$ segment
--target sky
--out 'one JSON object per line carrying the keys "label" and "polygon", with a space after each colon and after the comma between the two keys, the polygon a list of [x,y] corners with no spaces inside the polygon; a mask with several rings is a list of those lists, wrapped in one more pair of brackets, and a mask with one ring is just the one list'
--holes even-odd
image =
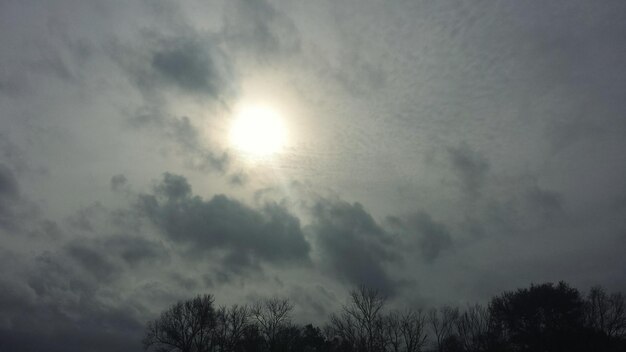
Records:
{"label": "sky", "polygon": [[[626,42],[626,2],[621,0],[485,1],[251,1],[0,1],[0,346],[6,351],[104,351],[139,350],[145,322],[178,300],[211,292],[219,304],[247,303],[273,296],[289,298],[295,305],[294,321],[322,323],[347,300],[347,291],[362,284],[385,292],[391,306],[431,307],[444,304],[484,303],[500,292],[539,283],[563,280],[584,291],[597,284],[611,291],[626,291]],[[270,111],[283,129],[280,135],[268,123],[244,123],[244,141],[233,139],[233,127],[249,109]],[[261,156],[241,144],[258,141],[277,147]]]}

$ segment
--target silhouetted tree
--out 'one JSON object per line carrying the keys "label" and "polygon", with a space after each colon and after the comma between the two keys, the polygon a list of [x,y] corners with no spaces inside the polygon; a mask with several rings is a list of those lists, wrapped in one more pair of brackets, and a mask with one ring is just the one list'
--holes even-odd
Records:
{"label": "silhouetted tree", "polygon": [[615,293],[608,295],[601,287],[597,286],[591,289],[587,297],[585,304],[585,316],[587,325],[594,330],[603,333],[609,338],[622,337],[626,337],[626,303],[624,297],[621,293]]}
{"label": "silhouetted tree", "polygon": [[238,345],[240,351],[249,352],[255,352],[264,351],[266,344],[265,340],[259,331],[258,326],[253,324],[246,327],[244,331],[242,339]]}
{"label": "silhouetted tree", "polygon": [[[258,328],[259,332],[265,341],[267,350],[273,352],[278,350],[279,342],[279,337],[285,339],[290,336],[283,331],[291,326],[290,314],[293,308],[288,299],[271,298],[254,304],[251,310],[251,316]],[[284,340],[281,345],[285,345]]]}
{"label": "silhouetted tree", "polygon": [[[435,339],[435,347],[438,352],[442,352],[447,351],[445,342],[453,336],[456,322],[459,316],[459,310],[450,306],[444,306],[438,310],[436,309],[431,309],[428,314],[428,320]],[[447,344],[450,344],[449,340]]]}
{"label": "silhouetted tree", "polygon": [[497,325],[492,318],[490,310],[482,305],[477,304],[469,306],[459,316],[455,323],[456,331],[456,336],[458,343],[462,346],[462,350],[466,352],[479,352],[498,351],[500,352],[505,350],[505,345],[502,339],[501,332]]}
{"label": "silhouetted tree", "polygon": [[351,302],[344,306],[340,315],[332,315],[330,325],[334,336],[343,347],[344,350],[348,347],[353,351],[366,352],[383,351],[385,343],[384,336],[384,325],[382,311],[386,298],[377,290],[362,286],[358,289],[350,292]]}
{"label": "silhouetted tree", "polygon": [[300,333],[297,339],[293,345],[293,350],[300,352],[319,352],[328,350],[329,346],[322,332],[319,328],[315,327],[311,324],[308,324],[299,329]]}
{"label": "silhouetted tree", "polygon": [[215,334],[219,352],[232,352],[240,350],[244,335],[250,324],[250,320],[251,312],[249,307],[245,305],[242,306],[234,305],[229,308],[225,307],[220,307],[216,313],[216,328]]}
{"label": "silhouetted tree", "polygon": [[[431,343],[435,352],[576,352],[580,351],[615,352],[626,352],[626,301],[621,293],[607,294],[601,287],[594,287],[583,300],[577,290],[561,282],[556,285],[548,283],[504,293],[491,299],[488,309],[480,305],[470,305],[463,310],[450,306],[430,310],[427,314],[412,309],[384,312],[386,298],[377,290],[361,287],[350,292],[350,299],[338,314],[332,314],[328,325],[322,330],[310,324],[303,326],[292,324],[290,316],[293,307],[287,299],[273,298],[258,302],[250,307],[237,305],[215,309],[212,295],[200,296],[174,304],[153,321],[149,321],[143,342],[147,351],[162,352],[421,352],[427,343]],[[428,327],[432,333],[429,340],[427,333]]]}
{"label": "silhouetted tree", "polygon": [[584,304],[585,326],[587,330],[587,339],[596,350],[613,351],[626,351],[626,303],[623,295],[620,293],[607,294],[601,287],[597,286],[592,288],[588,294]]}
{"label": "silhouetted tree", "polygon": [[143,343],[146,350],[161,352],[169,351],[188,352],[198,352],[211,351],[214,343],[214,330],[216,322],[213,296],[209,295],[198,296],[187,301],[177,303],[161,314],[159,318],[148,323],[147,330]]}
{"label": "silhouetted tree", "polygon": [[384,332],[385,332],[386,350],[392,352],[420,352],[425,344],[427,336],[426,331],[426,318],[421,309],[417,311],[410,309],[403,313],[396,311],[391,312],[385,317]]}
{"label": "silhouetted tree", "polygon": [[561,281],[557,286],[550,283],[538,285],[533,285],[528,289],[520,289],[514,292],[507,292],[491,301],[490,310],[495,322],[502,330],[508,344],[516,351],[577,351],[582,349],[584,345],[581,339],[583,332],[583,302],[578,291]]}

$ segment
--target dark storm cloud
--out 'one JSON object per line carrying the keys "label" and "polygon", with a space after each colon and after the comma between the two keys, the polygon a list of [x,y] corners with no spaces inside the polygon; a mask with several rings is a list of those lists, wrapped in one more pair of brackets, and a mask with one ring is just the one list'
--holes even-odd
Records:
{"label": "dark storm cloud", "polygon": [[[149,300],[143,299],[135,301],[122,289],[124,280],[140,280],[135,271],[156,266],[161,267],[169,263],[171,253],[160,243],[145,237],[142,232],[123,221],[115,221],[113,228],[108,226],[108,222],[120,218],[97,202],[91,206],[83,208],[63,222],[64,226],[42,218],[37,213],[30,213],[28,220],[21,217],[16,220],[19,226],[12,226],[12,233],[16,235],[15,239],[28,239],[28,251],[18,252],[0,245],[0,266],[5,269],[0,274],[0,349],[8,351],[104,351],[138,349]],[[109,234],[109,231],[125,231],[130,233]]]}
{"label": "dark storm cloud", "polygon": [[188,245],[190,252],[201,255],[208,251],[222,249],[228,251],[223,263],[230,270],[256,266],[260,259],[277,264],[286,262],[302,263],[307,262],[310,248],[302,233],[299,219],[290,214],[285,208],[277,204],[269,203],[257,210],[222,195],[206,200],[192,194],[191,187],[184,177],[167,173],[155,188],[153,194],[143,194],[139,196],[138,210],[163,231],[169,240]]}
{"label": "dark storm cloud", "polygon": [[391,246],[393,240],[358,203],[351,204],[340,200],[331,200],[321,199],[312,207],[313,215],[313,222],[306,230],[310,231],[311,237],[318,245],[322,261],[321,265],[333,275],[354,285],[365,285],[379,289],[387,293],[394,293],[397,283],[391,278],[385,265],[394,262],[398,259]]}
{"label": "dark storm cloud", "polygon": [[0,276],[0,349],[8,351],[82,351],[86,350],[107,351],[123,348],[139,347],[137,336],[142,327],[136,316],[136,310],[122,304],[111,304],[96,296],[100,282],[84,276],[72,262],[57,254],[45,252],[31,260],[12,252],[2,252],[2,267],[13,269],[11,273],[6,273]]}
{"label": "dark storm cloud", "polygon": [[462,189],[470,196],[474,197],[478,196],[486,180],[486,176],[489,169],[489,163],[482,155],[472,149],[466,144],[462,144],[460,147],[448,148],[448,152],[452,166],[458,177],[462,185]]}
{"label": "dark storm cloud", "polygon": [[106,256],[98,251],[79,244],[71,244],[67,249],[68,254],[76,263],[79,267],[86,271],[99,281],[104,282],[109,282],[113,279],[113,275],[119,272],[118,268],[106,258]]}

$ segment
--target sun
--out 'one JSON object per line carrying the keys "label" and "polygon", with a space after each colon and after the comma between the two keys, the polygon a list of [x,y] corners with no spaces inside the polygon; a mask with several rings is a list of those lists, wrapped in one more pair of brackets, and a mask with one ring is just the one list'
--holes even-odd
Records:
{"label": "sun", "polygon": [[266,106],[252,106],[242,108],[237,111],[230,130],[230,141],[233,146],[241,152],[254,157],[268,157],[282,150],[285,144],[287,133],[281,116],[276,110]]}

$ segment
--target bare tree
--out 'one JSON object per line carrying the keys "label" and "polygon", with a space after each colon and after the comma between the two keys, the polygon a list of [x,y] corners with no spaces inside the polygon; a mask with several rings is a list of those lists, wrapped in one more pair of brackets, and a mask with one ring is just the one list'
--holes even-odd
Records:
{"label": "bare tree", "polygon": [[409,310],[401,317],[401,330],[404,341],[406,352],[419,352],[425,344],[427,338],[426,329],[426,318],[421,310]]}
{"label": "bare tree", "polygon": [[465,351],[480,351],[487,350],[490,336],[490,315],[488,309],[478,304],[472,306],[468,306],[466,310],[456,319],[455,324],[456,330],[459,340]]}
{"label": "bare tree", "polygon": [[331,316],[331,328],[337,338],[350,345],[356,350],[366,352],[381,351],[384,347],[385,343],[384,324],[382,312],[386,299],[378,290],[367,288],[362,286],[357,290],[353,290],[350,294],[351,300],[349,304],[345,306],[339,316],[335,315]]}
{"label": "bare tree", "polygon": [[603,288],[596,286],[591,289],[587,297],[585,308],[585,316],[588,326],[595,330],[603,333],[610,337],[622,337],[626,336],[626,306],[625,299],[622,293],[615,293],[608,295]]}
{"label": "bare tree", "polygon": [[252,306],[251,313],[252,318],[258,326],[259,331],[266,341],[267,347],[270,351],[274,350],[277,343],[277,339],[281,331],[290,325],[290,314],[293,309],[293,306],[288,299],[272,298],[261,302],[257,302]]}
{"label": "bare tree", "polygon": [[391,311],[388,315],[384,317],[384,331],[387,348],[385,349],[393,352],[401,352],[403,343],[401,328],[401,319],[399,311]]}
{"label": "bare tree", "polygon": [[242,340],[246,329],[249,325],[250,315],[251,315],[249,306],[243,305],[244,306],[234,305],[229,308],[221,306],[216,313],[216,320],[217,324],[216,329],[216,339],[218,342],[219,350],[222,352],[231,352],[236,350],[237,346]]}
{"label": "bare tree", "polygon": [[161,314],[159,318],[148,323],[147,330],[143,343],[146,350],[161,352],[169,351],[188,352],[202,352],[211,350],[213,333],[215,326],[215,311],[213,305],[214,300],[212,295],[205,295],[203,296],[198,296],[190,300],[177,303]]}
{"label": "bare tree", "polygon": [[448,306],[444,306],[438,310],[436,309],[429,310],[428,318],[431,328],[435,337],[436,349],[439,352],[444,352],[444,342],[453,335],[456,320],[458,319],[459,313],[459,309]]}
{"label": "bare tree", "polygon": [[426,322],[425,317],[421,310],[409,310],[404,313],[400,313],[396,311],[389,313],[385,318],[385,338],[387,349],[392,352],[420,352],[425,343],[427,336],[425,329]]}

